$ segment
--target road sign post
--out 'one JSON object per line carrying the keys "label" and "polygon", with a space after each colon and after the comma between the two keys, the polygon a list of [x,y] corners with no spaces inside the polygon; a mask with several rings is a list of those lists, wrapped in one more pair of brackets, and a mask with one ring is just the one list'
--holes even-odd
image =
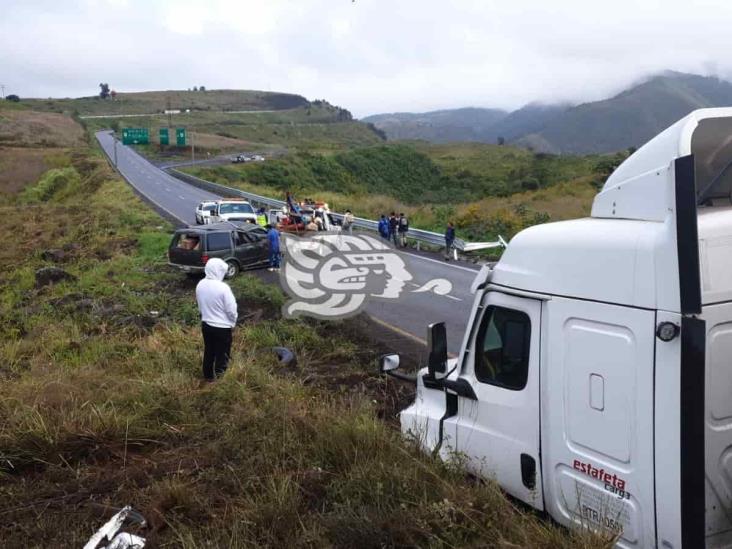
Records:
{"label": "road sign post", "polygon": [[169,145],[169,132],[168,128],[160,128],[159,133],[159,142],[161,146],[164,145]]}

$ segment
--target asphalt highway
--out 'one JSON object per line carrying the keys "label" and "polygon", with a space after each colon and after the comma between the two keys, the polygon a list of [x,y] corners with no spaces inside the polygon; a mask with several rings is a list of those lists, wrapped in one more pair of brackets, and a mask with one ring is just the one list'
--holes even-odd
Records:
{"label": "asphalt highway", "polygon": [[[403,257],[413,280],[406,281],[399,300],[372,299],[365,309],[376,321],[409,338],[420,340],[425,340],[427,324],[445,320],[447,331],[449,352],[455,354],[459,351],[472,303],[470,287],[477,271],[476,267],[463,263],[445,262],[438,256],[404,251]],[[116,157],[117,169],[136,191],[169,216],[187,224],[195,224],[195,207],[200,201],[220,198],[216,195],[199,189],[177,179],[155,166],[131,148],[114,139],[110,131],[100,131],[95,136],[113,163]],[[429,290],[416,292],[432,279],[446,279],[452,284],[452,290],[444,296]]]}

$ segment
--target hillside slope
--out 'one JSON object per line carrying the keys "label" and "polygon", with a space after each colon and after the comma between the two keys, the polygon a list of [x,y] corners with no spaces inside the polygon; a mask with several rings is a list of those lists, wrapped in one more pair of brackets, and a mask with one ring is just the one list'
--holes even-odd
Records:
{"label": "hillside slope", "polygon": [[700,108],[732,105],[732,83],[715,78],[677,73],[665,73],[606,100],[583,104],[568,110],[548,123],[541,131],[526,136],[517,142],[522,145],[533,145],[536,150],[577,154],[615,151],[633,146],[638,147],[677,120],[694,110]]}
{"label": "hillside slope", "polygon": [[424,140],[436,143],[444,143],[455,141],[495,142],[497,135],[492,128],[509,114],[505,111],[498,109],[470,108],[458,109],[434,111],[420,114],[410,113],[397,113],[373,115],[362,119],[363,122],[371,123],[384,132],[390,140]]}
{"label": "hillside slope", "polygon": [[300,95],[285,93],[250,90],[211,90],[203,91],[166,90],[128,93],[118,93],[114,99],[102,99],[97,96],[57,99],[23,99],[23,103],[28,103],[34,110],[46,110],[60,112],[76,112],[81,115],[130,114],[144,114],[161,113],[167,109],[202,111],[273,110],[289,109],[309,106],[308,100]]}

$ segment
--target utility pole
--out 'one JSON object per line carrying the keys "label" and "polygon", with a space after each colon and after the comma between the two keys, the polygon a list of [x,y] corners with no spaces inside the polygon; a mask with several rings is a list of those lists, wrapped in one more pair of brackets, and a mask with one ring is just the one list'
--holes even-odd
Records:
{"label": "utility pole", "polygon": [[168,116],[168,128],[172,127],[172,112],[170,96],[166,96],[166,108]]}
{"label": "utility pole", "polygon": [[5,89],[5,85],[1,84],[0,83],[0,88],[2,91],[2,97],[4,100],[5,96],[4,89]]}

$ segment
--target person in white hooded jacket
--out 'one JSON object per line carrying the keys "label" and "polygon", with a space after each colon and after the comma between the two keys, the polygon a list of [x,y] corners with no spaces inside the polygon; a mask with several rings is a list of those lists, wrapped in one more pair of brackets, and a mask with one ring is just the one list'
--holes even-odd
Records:
{"label": "person in white hooded jacket", "polygon": [[210,258],[205,266],[205,278],[199,282],[196,288],[196,298],[201,316],[204,345],[203,368],[203,375],[206,380],[213,381],[224,373],[227,367],[230,356],[232,337],[232,330],[236,324],[238,314],[236,300],[229,285],[223,281],[228,268],[227,263],[218,258]]}

